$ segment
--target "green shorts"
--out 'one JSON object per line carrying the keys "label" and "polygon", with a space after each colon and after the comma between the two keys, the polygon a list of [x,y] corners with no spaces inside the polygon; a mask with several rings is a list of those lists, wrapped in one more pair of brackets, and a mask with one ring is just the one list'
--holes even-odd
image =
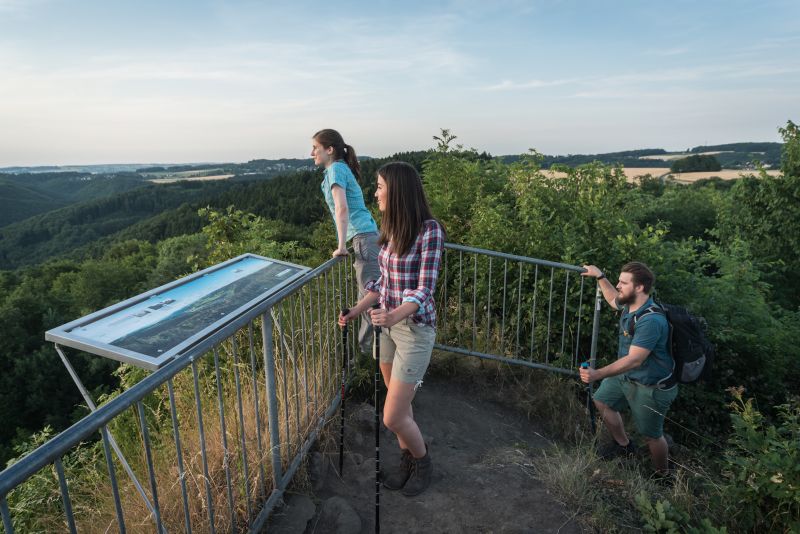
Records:
{"label": "green shorts", "polygon": [[380,358],[381,363],[392,363],[391,380],[396,379],[406,383],[421,384],[422,380],[430,362],[436,331],[432,326],[415,324],[411,319],[405,319],[389,328],[383,328],[381,333]]}
{"label": "green shorts", "polygon": [[630,408],[635,425],[639,433],[646,437],[659,438],[663,435],[663,424],[667,410],[676,397],[678,392],[677,385],[667,389],[659,389],[655,387],[647,386],[632,381],[623,375],[619,375],[604,379],[594,394],[594,399],[608,406],[618,412],[622,411],[626,406]]}

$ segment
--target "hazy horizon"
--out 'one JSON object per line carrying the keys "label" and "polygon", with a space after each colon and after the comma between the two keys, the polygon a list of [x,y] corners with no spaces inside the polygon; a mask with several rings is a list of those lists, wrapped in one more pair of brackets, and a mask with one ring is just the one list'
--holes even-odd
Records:
{"label": "hazy horizon", "polygon": [[152,2],[112,4],[95,0],[0,0],[0,167],[117,164],[121,162],[244,162],[254,159],[307,158],[312,133],[324,127],[337,128],[358,153],[380,158],[398,152],[431,148],[441,128],[449,128],[463,146],[498,155],[522,154],[532,147],[546,154],[593,154],[648,148],[680,151],[692,146],[780,140],[777,129],[797,114],[800,82],[800,3],[787,0],[652,4],[630,1],[608,5],[567,0],[506,0],[488,4],[471,0],[397,3],[343,1],[336,4],[309,2],[273,5],[242,1]]}

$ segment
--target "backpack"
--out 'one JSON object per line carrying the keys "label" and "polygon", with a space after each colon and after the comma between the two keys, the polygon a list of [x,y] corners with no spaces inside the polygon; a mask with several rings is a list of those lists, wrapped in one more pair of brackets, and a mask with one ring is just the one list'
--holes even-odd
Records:
{"label": "backpack", "polygon": [[649,313],[657,313],[665,316],[669,325],[669,335],[668,346],[675,365],[670,380],[685,384],[693,383],[701,379],[709,380],[715,353],[715,347],[707,338],[705,332],[706,323],[704,319],[691,314],[686,308],[678,305],[657,303],[634,315],[633,323],[630,330],[630,336],[634,334],[636,321]]}

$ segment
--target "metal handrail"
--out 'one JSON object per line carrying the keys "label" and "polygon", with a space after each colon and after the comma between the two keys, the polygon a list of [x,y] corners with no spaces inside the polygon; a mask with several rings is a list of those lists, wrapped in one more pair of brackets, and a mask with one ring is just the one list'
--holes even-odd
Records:
{"label": "metal handrail", "polygon": [[[255,531],[262,527],[322,428],[338,407],[339,394],[326,396],[326,381],[337,375],[339,360],[349,368],[350,364],[331,353],[340,350],[335,335],[329,340],[328,325],[334,323],[337,310],[351,303],[356,296],[352,267],[342,275],[343,257],[335,257],[310,271],[185,350],[174,359],[0,473],[0,514],[7,532],[12,532],[7,495],[46,466],[55,464],[69,527],[75,527],[61,458],[85,441],[101,432],[121,528],[124,524],[109,449],[107,424],[136,404],[145,436],[147,432],[142,401],[162,385],[168,384],[179,471],[183,471],[172,379],[182,371],[191,367],[194,378],[205,478],[208,474],[197,384],[197,361],[214,353],[220,419],[225,425],[217,348],[230,339],[234,359],[238,358],[234,336],[247,327],[249,333],[253,388],[257,407],[259,393],[267,398],[270,446],[262,451],[261,430],[256,407],[258,449],[264,456],[260,461],[261,495],[252,498],[245,479],[247,506],[247,528]],[[590,359],[595,362],[601,292],[595,287],[593,318],[584,315],[584,278],[569,275],[584,272],[583,267],[448,243],[443,254],[443,269],[436,295],[439,337],[436,349],[571,375],[582,343],[581,325],[591,332]],[[306,414],[302,419],[297,403],[295,434],[290,435],[288,413],[279,415],[276,382],[278,360],[274,353],[288,355],[281,362],[284,379],[282,392],[287,406],[286,366],[291,365],[296,393],[304,386]],[[253,343],[253,324],[261,317],[266,391],[257,392]],[[299,357],[306,373],[310,362],[320,371],[321,383],[312,375],[313,385],[298,375]],[[231,476],[226,462],[227,499],[231,520],[235,522]],[[265,495],[264,462],[272,464],[272,491]],[[191,528],[184,481],[181,477],[186,529]],[[158,499],[155,479],[150,465],[151,491],[158,517]],[[448,273],[448,256],[458,256],[458,272]],[[245,474],[248,469],[244,430],[240,429]],[[240,419],[242,402],[238,369],[235,373]],[[214,523],[213,503],[208,492],[208,510],[212,531]],[[464,278],[464,257],[470,257],[472,274]],[[516,289],[509,284],[509,264],[517,274]],[[530,291],[531,306],[522,307],[524,289]],[[295,308],[303,314],[300,328],[294,323]],[[309,396],[314,395],[314,420],[309,409]],[[523,331],[530,340],[529,349],[520,341]],[[147,458],[151,464],[149,438],[145,438]],[[288,325],[284,323],[284,308],[289,307]],[[252,509],[257,502],[261,509],[254,518]],[[283,458],[282,453],[295,451],[293,458]],[[165,531],[159,517],[155,518],[157,528]],[[471,310],[471,317],[462,317],[464,309]],[[357,348],[356,336],[352,336],[353,351]],[[493,261],[503,266],[493,272]],[[229,446],[223,444],[227,462]],[[478,270],[479,260],[487,265]],[[334,269],[338,265],[338,285]],[[458,291],[458,298],[447,294]],[[307,425],[301,430],[301,418]]]}
{"label": "metal handrail", "polygon": [[16,487],[23,483],[44,467],[57,461],[72,449],[107,425],[116,417],[145,398],[149,394],[170,380],[210,350],[249,324],[252,320],[265,314],[277,303],[296,292],[305,285],[319,276],[332,270],[334,266],[342,262],[344,258],[340,256],[331,259],[309,272],[241,316],[233,320],[206,338],[192,346],[160,369],[147,376],[136,384],[37,448],[22,459],[0,472],[0,496],[4,497]]}

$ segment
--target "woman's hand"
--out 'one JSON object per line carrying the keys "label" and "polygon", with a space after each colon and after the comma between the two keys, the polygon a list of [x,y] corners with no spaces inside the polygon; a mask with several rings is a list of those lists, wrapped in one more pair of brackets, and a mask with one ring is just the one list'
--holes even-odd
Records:
{"label": "woman's hand", "polygon": [[346,247],[344,248],[337,248],[337,249],[333,251],[332,256],[334,258],[338,256],[347,256],[349,253]]}
{"label": "woman's hand", "polygon": [[346,323],[358,316],[358,314],[353,314],[353,310],[349,310],[347,314],[340,314],[338,318],[338,325],[343,328],[346,324]]}
{"label": "woman's hand", "polygon": [[373,326],[390,327],[399,322],[400,318],[393,311],[389,312],[384,309],[380,308],[370,310],[370,316]]}

